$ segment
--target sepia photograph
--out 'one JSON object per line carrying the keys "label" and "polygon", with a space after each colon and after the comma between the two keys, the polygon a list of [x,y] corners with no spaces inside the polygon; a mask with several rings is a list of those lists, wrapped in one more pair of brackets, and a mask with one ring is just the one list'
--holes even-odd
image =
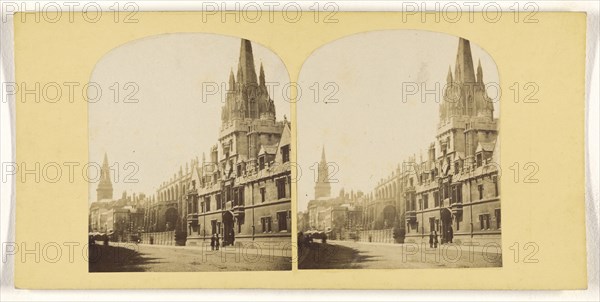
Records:
{"label": "sepia photograph", "polygon": [[97,62],[89,81],[102,90],[102,95],[89,95],[89,178],[89,272],[261,271],[291,270],[291,175],[290,163],[291,141],[290,102],[283,97],[282,88],[290,79],[284,64],[272,51],[247,39],[208,34],[176,33],[154,36],[128,42],[110,51]]}
{"label": "sepia photograph", "polygon": [[298,184],[298,269],[363,269],[501,267],[501,209],[499,179],[499,73],[492,57],[468,39],[439,33],[411,30],[392,30],[360,33],[331,42],[314,51],[304,64],[298,80],[302,87],[310,87],[314,93],[305,93],[298,101],[298,162],[303,167],[311,167]]}

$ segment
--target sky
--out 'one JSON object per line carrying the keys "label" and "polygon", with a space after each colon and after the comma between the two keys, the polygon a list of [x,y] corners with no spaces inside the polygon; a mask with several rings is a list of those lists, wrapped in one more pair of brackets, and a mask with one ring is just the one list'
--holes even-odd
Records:
{"label": "sky", "polygon": [[[161,183],[171,177],[194,158],[201,160],[203,151],[208,154],[210,147],[217,143],[219,128],[221,124],[221,108],[225,95],[221,85],[228,82],[231,69],[236,75],[241,38],[199,33],[173,33],[148,37],[118,46],[101,58],[90,76],[90,82],[99,85],[102,95],[93,103],[89,104],[89,162],[101,164],[106,151],[112,172],[114,197],[119,198],[123,192],[154,194]],[[290,103],[283,98],[282,85],[289,82],[289,75],[284,64],[276,54],[259,44],[252,43],[257,76],[262,62],[267,82],[283,83],[274,87],[274,92],[271,96],[275,103],[278,121],[285,116],[290,117]],[[89,202],[96,201],[96,183],[92,182],[89,189]],[[203,97],[203,89],[208,90],[214,86],[219,87],[215,95]],[[89,98],[96,99],[92,88]],[[90,179],[95,179],[91,168]]]}
{"label": "sky", "polygon": [[[418,160],[421,150],[425,158],[428,145],[434,141],[439,116],[438,110],[449,67],[454,68],[458,46],[458,37],[439,33],[413,30],[388,30],[356,34],[331,42],[314,51],[303,65],[298,81],[304,92],[297,102],[297,161],[303,172],[298,181],[298,210],[305,210],[309,200],[314,199],[315,170],[310,168],[321,159],[321,147],[325,147],[327,161],[337,166],[332,185],[332,195],[337,196],[341,188],[368,193],[372,191],[379,180],[390,175],[393,169],[410,155],[416,155]],[[484,83],[499,83],[498,70],[492,58],[478,46],[476,41],[470,41],[475,69],[479,59],[482,66]],[[409,96],[407,83],[424,83],[426,89],[435,90],[436,81],[440,85],[438,92],[421,102],[421,93]],[[491,98],[498,99],[491,89],[488,94]],[[495,114],[497,118],[499,107],[495,102]],[[324,102],[328,94],[330,102]],[[320,91],[317,98],[315,91]]]}

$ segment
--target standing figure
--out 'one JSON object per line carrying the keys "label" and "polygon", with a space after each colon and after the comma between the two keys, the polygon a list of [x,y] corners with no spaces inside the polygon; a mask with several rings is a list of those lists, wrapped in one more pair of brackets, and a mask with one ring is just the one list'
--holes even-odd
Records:
{"label": "standing figure", "polygon": [[453,241],[453,230],[452,226],[450,226],[448,232],[448,240],[451,244]]}
{"label": "standing figure", "polygon": [[219,236],[220,235],[216,234],[215,241],[215,246],[216,250],[219,250],[220,242]]}
{"label": "standing figure", "polygon": [[216,240],[215,234],[214,233],[211,237],[210,242],[211,250],[215,250],[215,246]]}
{"label": "standing figure", "polygon": [[231,246],[232,245],[234,245],[235,237],[234,231],[232,230],[231,230],[229,235],[230,239]]}
{"label": "standing figure", "polygon": [[434,233],[432,232],[430,232],[429,238],[429,242],[430,248],[433,248],[434,238]]}
{"label": "standing figure", "polygon": [[434,248],[437,248],[438,244],[438,238],[437,231],[434,231]]}

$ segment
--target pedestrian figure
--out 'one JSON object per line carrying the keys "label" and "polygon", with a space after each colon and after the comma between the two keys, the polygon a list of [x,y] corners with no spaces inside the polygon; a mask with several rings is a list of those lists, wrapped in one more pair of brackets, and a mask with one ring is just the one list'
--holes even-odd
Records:
{"label": "pedestrian figure", "polygon": [[234,245],[235,237],[234,231],[232,230],[231,229],[229,236],[230,234],[230,241],[231,245]]}
{"label": "pedestrian figure", "polygon": [[433,232],[430,232],[429,238],[429,242],[430,248],[433,248],[434,238]]}
{"label": "pedestrian figure", "polygon": [[448,232],[448,240],[451,244],[453,241],[453,230],[452,226],[450,226]]}
{"label": "pedestrian figure", "polygon": [[434,248],[437,248],[438,244],[438,238],[437,231],[434,231]]}
{"label": "pedestrian figure", "polygon": [[215,235],[214,233],[211,237],[210,242],[211,250],[215,250],[215,246],[216,240]]}
{"label": "pedestrian figure", "polygon": [[216,250],[219,250],[220,243],[219,240],[220,242],[219,236],[220,235],[216,234],[215,241],[215,246]]}

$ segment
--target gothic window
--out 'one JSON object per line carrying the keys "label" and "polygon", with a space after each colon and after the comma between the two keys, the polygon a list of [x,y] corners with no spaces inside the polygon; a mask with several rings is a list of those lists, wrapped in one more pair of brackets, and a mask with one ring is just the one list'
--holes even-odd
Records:
{"label": "gothic window", "polygon": [[282,158],[283,163],[289,162],[290,158],[290,146],[288,145],[286,145],[282,147],[281,146]]}
{"label": "gothic window", "polygon": [[495,213],[496,225],[497,229],[501,229],[501,213],[500,209],[495,209]]}
{"label": "gothic window", "polygon": [[216,209],[218,210],[222,209],[223,205],[222,206],[221,194],[217,194],[215,195],[216,203]]}
{"label": "gothic window", "polygon": [[480,222],[480,226],[481,230],[486,230],[490,228],[490,214],[480,214],[479,216]]}
{"label": "gothic window", "polygon": [[480,200],[483,199],[484,194],[482,193],[484,193],[484,189],[483,184],[479,184],[478,186],[479,198]]}
{"label": "gothic window", "polygon": [[287,211],[282,211],[284,212],[277,212],[277,216],[278,228],[279,231],[286,231],[288,230],[287,217]]}
{"label": "gothic window", "polygon": [[286,197],[286,180],[285,178],[281,178],[276,180],[276,183],[278,195],[278,199],[281,199]]}
{"label": "gothic window", "polygon": [[498,180],[497,176],[493,176],[492,179],[494,186],[495,192],[495,196],[499,196],[498,181]]}
{"label": "gothic window", "polygon": [[206,212],[210,212],[210,196],[208,196],[204,198],[205,210]]}
{"label": "gothic window", "polygon": [[266,200],[266,191],[265,187],[261,187],[260,190],[261,199],[261,203],[264,203]]}

